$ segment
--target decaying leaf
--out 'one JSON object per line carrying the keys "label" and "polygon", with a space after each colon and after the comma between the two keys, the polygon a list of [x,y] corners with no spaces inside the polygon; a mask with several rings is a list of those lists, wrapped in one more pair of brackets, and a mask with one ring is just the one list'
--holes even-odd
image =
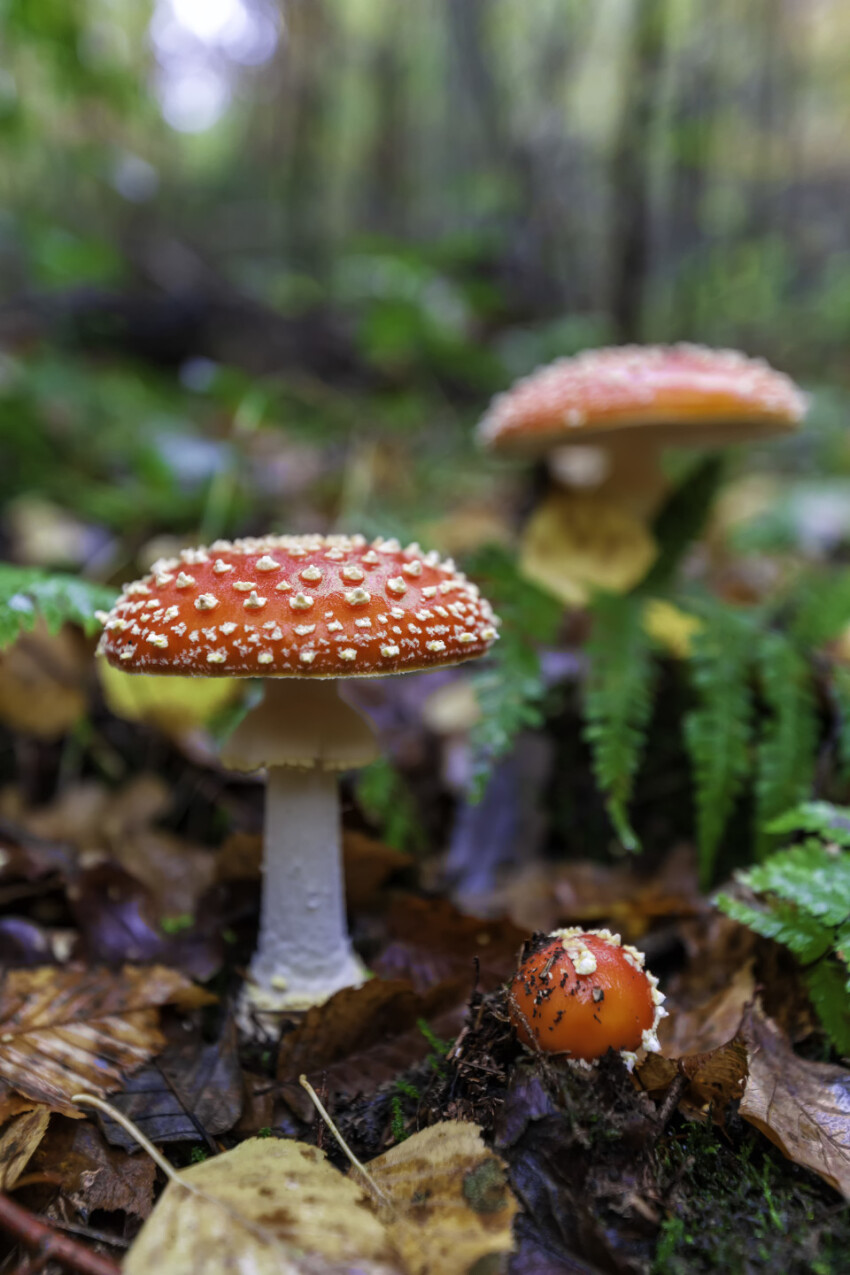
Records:
{"label": "decaying leaf", "polygon": [[364,1188],[336,1171],[317,1148],[293,1141],[254,1138],[217,1157],[183,1171],[167,1188],[124,1263],[124,1275],[197,1275],[223,1275],[234,1270],[255,1275],[297,1275],[312,1268],[303,1261],[305,1254],[327,1258],[323,1273],[350,1271],[353,1254],[365,1275],[399,1275],[385,1230],[366,1204]]}
{"label": "decaying leaf", "polygon": [[688,1009],[679,1009],[673,1001],[668,1016],[660,1025],[659,1036],[664,1054],[675,1057],[702,1054],[715,1050],[734,1038],[739,1030],[746,1007],[753,999],[755,992],[754,962],[752,958],[745,961],[722,990]]}
{"label": "decaying leaf", "polygon": [[747,1054],[745,1046],[738,1037],[707,1052],[689,1055],[674,1059],[658,1054],[649,1054],[638,1070],[637,1077],[643,1089],[655,1097],[661,1097],[679,1076],[686,1082],[678,1107],[687,1117],[705,1120],[710,1113],[716,1124],[724,1125],[727,1104],[741,1098],[747,1078]]}
{"label": "decaying leaf", "polygon": [[790,1159],[815,1172],[850,1200],[850,1071],[841,1067],[813,1062],[798,1057],[775,1024],[756,1007],[746,1014],[742,1030],[748,1053],[749,1077],[739,1113],[764,1133]]}
{"label": "decaying leaf", "polygon": [[21,635],[16,643],[0,654],[0,720],[12,728],[40,739],[55,739],[67,732],[82,716],[86,709],[85,681],[88,674],[88,658],[84,647],[69,628],[51,636],[42,622],[33,631]]}
{"label": "decaying leaf", "polygon": [[107,705],[114,714],[127,720],[151,723],[167,734],[178,738],[207,722],[236,699],[243,689],[238,678],[199,678],[129,674],[115,668],[104,659],[97,659],[98,675]]}
{"label": "decaying leaf", "polygon": [[9,1191],[14,1187],[45,1134],[50,1118],[50,1110],[43,1106],[38,1106],[28,1112],[14,1116],[0,1134],[0,1190]]}
{"label": "decaying leaf", "polygon": [[78,1116],[80,1111],[69,1100],[82,1089],[102,1096],[120,1087],[125,1073],[133,1071],[162,1049],[166,1041],[159,1029],[157,1007],[170,1002],[186,1007],[206,1003],[213,999],[182,975],[164,967],[137,968],[127,965],[118,973],[103,968],[45,967],[8,971],[0,985],[0,1082],[6,1087],[67,1115]]}
{"label": "decaying leaf", "polygon": [[318,1149],[299,1142],[254,1138],[211,1160],[183,1171],[166,1190],[123,1265],[125,1275],[196,1275],[223,1275],[231,1271],[250,1271],[252,1275],[342,1275],[355,1269],[360,1275],[466,1275],[478,1262],[511,1251],[511,1224],[517,1205],[508,1187],[502,1161],[485,1147],[478,1126],[449,1121],[417,1134],[367,1166],[386,1200],[378,1203],[357,1182],[334,1169]]}
{"label": "decaying leaf", "polygon": [[478,1125],[457,1121],[445,1121],[419,1132],[368,1164],[369,1173],[392,1202],[392,1208],[380,1212],[393,1243],[410,1275],[466,1275],[482,1259],[512,1250],[512,1221],[518,1207],[507,1183],[503,1162],[484,1145]]}
{"label": "decaying leaf", "polygon": [[30,1165],[30,1172],[43,1174],[59,1185],[62,1194],[75,1208],[88,1210],[121,1211],[142,1218],[148,1217],[152,1207],[156,1167],[149,1157],[109,1146],[95,1124],[89,1121],[72,1120],[62,1116],[53,1116],[48,1133],[37,1149]]}

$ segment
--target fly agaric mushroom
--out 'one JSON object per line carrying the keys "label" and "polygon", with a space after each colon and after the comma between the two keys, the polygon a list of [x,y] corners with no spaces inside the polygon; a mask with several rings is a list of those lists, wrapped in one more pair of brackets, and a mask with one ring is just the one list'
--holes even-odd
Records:
{"label": "fly agaric mushroom", "polygon": [[543,1051],[560,1053],[581,1066],[591,1066],[611,1048],[619,1052],[629,1068],[633,1067],[639,1050],[658,1052],[659,1046],[656,1032],[660,1020],[666,1013],[655,977],[644,969],[645,956],[634,947],[622,945],[620,937],[606,930],[590,931],[572,928],[553,931],[545,942],[523,960],[511,984],[508,997],[510,1016],[521,1042]]}
{"label": "fly agaric mushroom", "polygon": [[267,678],[265,698],[242,722],[223,749],[224,763],[243,771],[267,767],[263,900],[258,948],[251,965],[250,1006],[259,1014],[316,1005],[341,988],[362,983],[366,971],[352,950],[345,923],[336,772],[372,761],[377,753],[371,726],[337,696],[337,678],[376,676],[441,667],[485,654],[498,635],[491,606],[451,563],[411,545],[403,550],[397,541],[338,535],[305,535],[222,541],[155,563],[147,577],[128,585],[105,619],[100,651],[123,671],[198,676],[250,676]]}
{"label": "fly agaric mushroom", "polygon": [[[642,524],[654,513],[668,488],[659,459],[667,446],[716,447],[794,431],[806,413],[807,399],[789,377],[736,351],[680,344],[671,346],[625,346],[586,351],[542,367],[495,398],[477,430],[480,443],[497,453],[547,456],[555,474],[576,470],[568,461],[575,451],[580,458],[590,443],[599,446],[593,496],[599,526],[608,525],[615,510],[621,519],[631,516],[632,538],[641,536]],[[568,602],[575,601],[575,592],[586,593],[581,576],[593,572],[599,554],[585,544],[583,568],[576,577],[575,563],[582,558],[582,546],[572,532],[565,545],[573,555],[573,566],[552,574],[552,527],[572,527],[569,491],[552,491],[530,518],[523,536],[522,561],[527,574]],[[636,555],[624,552],[621,589],[628,589],[640,579]],[[541,558],[540,545],[547,548],[546,558]]]}

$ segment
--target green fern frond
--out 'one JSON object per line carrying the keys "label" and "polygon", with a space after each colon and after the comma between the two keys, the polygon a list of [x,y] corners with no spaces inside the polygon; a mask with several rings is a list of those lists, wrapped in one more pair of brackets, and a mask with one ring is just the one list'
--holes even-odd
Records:
{"label": "green fern frond", "polygon": [[770,632],[762,638],[758,661],[762,695],[768,714],[764,720],[757,754],[756,799],[756,857],[763,857],[774,841],[766,825],[792,806],[808,797],[813,779],[818,732],[817,714],[810,665],[789,638],[777,632]]}
{"label": "green fern frond", "polygon": [[521,576],[514,558],[500,546],[490,546],[478,552],[468,567],[501,618],[500,636],[483,670],[476,675],[474,685],[481,712],[479,721],[472,730],[473,778],[470,797],[473,801],[480,799],[496,763],[509,752],[518,735],[525,729],[536,729],[543,724],[546,689],[537,648],[555,641],[562,613],[562,604]]}
{"label": "green fern frond", "polygon": [[0,649],[16,640],[20,632],[31,630],[39,618],[43,619],[51,632],[56,632],[66,621],[78,624],[88,633],[96,631],[98,624],[95,613],[98,609],[108,610],[116,599],[113,591],[70,575],[57,574],[0,563]]}
{"label": "green fern frond", "polygon": [[727,607],[712,606],[703,610],[704,626],[693,639],[689,670],[697,701],[696,706],[684,719],[684,736],[693,767],[700,874],[704,889],[710,885],[721,838],[737,798],[752,767],[751,745],[753,716],[753,699],[751,683],[753,640],[753,624],[750,617]]}
{"label": "green fern frond", "polygon": [[850,777],[850,668],[844,665],[833,664],[829,672],[828,691],[834,716],[835,748],[838,776],[845,783]]}
{"label": "green fern frond", "polygon": [[835,640],[850,623],[850,571],[844,570],[816,576],[807,573],[792,600],[793,614],[789,631],[799,649],[812,651],[821,648],[829,642]]}
{"label": "green fern frond", "polygon": [[651,653],[651,644],[643,623],[643,598],[637,595],[599,595],[592,606],[593,627],[587,649],[591,664],[585,707],[585,735],[591,747],[596,780],[605,797],[609,816],[624,847],[635,852],[641,847],[628,820],[628,807],[652,712],[655,669]]}

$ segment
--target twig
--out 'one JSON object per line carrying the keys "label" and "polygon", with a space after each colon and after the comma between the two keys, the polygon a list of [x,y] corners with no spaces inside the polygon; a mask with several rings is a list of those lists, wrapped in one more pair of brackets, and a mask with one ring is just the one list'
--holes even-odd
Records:
{"label": "twig", "polygon": [[375,1196],[385,1205],[391,1205],[390,1201],[367,1170],[350,1149],[306,1076],[302,1074],[299,1078],[299,1083],[307,1092],[322,1119],[351,1163],[362,1176]]}
{"label": "twig", "polygon": [[120,1267],[110,1260],[86,1248],[67,1236],[60,1234],[4,1194],[0,1193],[0,1228],[12,1235],[22,1244],[36,1252],[36,1270],[49,1259],[57,1261],[82,1275],[120,1275]]}

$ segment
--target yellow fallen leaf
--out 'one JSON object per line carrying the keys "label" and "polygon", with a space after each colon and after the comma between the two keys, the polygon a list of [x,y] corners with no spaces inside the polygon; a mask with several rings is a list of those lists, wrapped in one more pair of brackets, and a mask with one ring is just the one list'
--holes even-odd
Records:
{"label": "yellow fallen leaf", "polygon": [[50,1112],[47,1107],[39,1106],[28,1112],[15,1116],[3,1130],[0,1136],[0,1191],[8,1191],[13,1188],[42,1139],[47,1129],[50,1117]]}
{"label": "yellow fallen leaf", "polygon": [[199,678],[129,674],[113,667],[103,658],[95,661],[107,706],[115,715],[131,721],[143,721],[155,725],[169,735],[184,735],[195,727],[203,725],[230,703],[243,688],[238,678]]}
{"label": "yellow fallen leaf", "polygon": [[320,1256],[333,1264],[320,1270],[352,1271],[352,1257],[364,1275],[400,1275],[386,1231],[367,1203],[364,1188],[340,1174],[317,1148],[298,1142],[269,1138],[251,1138],[230,1151],[182,1171],[173,1179],[139,1234],[124,1263],[123,1275],[225,1275],[229,1272],[248,1272],[252,1275],[293,1275],[309,1268],[301,1264],[305,1256]]}
{"label": "yellow fallen leaf", "polygon": [[128,966],[117,972],[98,967],[92,969],[47,966],[9,971],[0,984],[0,1083],[65,1115],[80,1116],[71,1099],[81,1088],[102,1096],[121,1087],[126,1073],[135,1070],[164,1047],[157,1007],[169,1002],[186,1006],[208,1003],[214,999],[180,973],[158,966],[144,968]]}
{"label": "yellow fallen leaf", "polygon": [[643,627],[648,636],[665,649],[675,658],[684,660],[690,657],[694,637],[703,629],[703,622],[697,617],[689,614],[668,601],[655,597],[646,603],[643,615]]}
{"label": "yellow fallen leaf", "polygon": [[[316,1147],[287,1140],[252,1138],[217,1157],[177,1173],[117,1111],[110,1112],[135,1135],[171,1180],[124,1262],[124,1275],[225,1275],[237,1271],[262,1275],[345,1275],[355,1269],[362,1275],[466,1275],[479,1263],[512,1249],[511,1225],[517,1206],[507,1185],[503,1162],[485,1147],[478,1126],[449,1120],[415,1135],[368,1166],[369,1189],[334,1169]],[[80,1094],[80,1103],[109,1108]]]}
{"label": "yellow fallen leaf", "polygon": [[503,1162],[485,1146],[477,1124],[445,1120],[412,1136],[368,1164],[368,1172],[392,1203],[378,1211],[409,1275],[464,1275],[492,1255],[512,1251],[512,1221],[518,1207],[507,1182]]}
{"label": "yellow fallen leaf", "polygon": [[550,494],[535,511],[524,529],[520,549],[520,568],[523,575],[568,605],[584,606],[594,589],[623,594],[643,579],[656,556],[657,549],[650,531],[641,519],[601,496],[556,491]]}

